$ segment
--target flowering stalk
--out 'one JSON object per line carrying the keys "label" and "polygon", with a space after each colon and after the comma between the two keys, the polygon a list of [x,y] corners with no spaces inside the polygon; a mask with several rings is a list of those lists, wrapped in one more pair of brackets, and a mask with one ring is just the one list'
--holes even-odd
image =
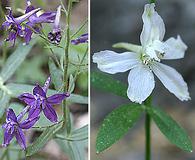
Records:
{"label": "flowering stalk", "polygon": [[[145,160],[150,160],[151,158],[151,136],[150,132],[151,133],[150,129],[151,123],[151,119],[150,115],[146,112],[145,119]],[[149,96],[144,103],[146,107],[151,107],[152,99],[152,98],[153,97]]]}
{"label": "flowering stalk", "polygon": [[[64,69],[64,75],[63,79],[64,85],[64,92],[67,92],[68,88],[68,69],[69,57],[69,53],[70,37],[70,21],[72,6],[72,0],[68,0],[68,7],[66,17],[66,38],[65,42],[66,42],[65,48],[65,52]],[[63,116],[64,120],[63,127],[65,127],[65,123],[66,124],[67,132],[69,133],[70,126],[67,126],[70,123],[67,123],[67,119],[70,119],[67,117],[71,116],[69,115],[70,113],[69,108],[67,106],[66,100],[64,100],[63,103],[63,111],[64,115]]]}
{"label": "flowering stalk", "polygon": [[[150,115],[146,112],[145,119],[145,160],[150,160],[151,158],[151,119]],[[146,100],[144,103],[145,103],[146,107],[151,107],[152,103],[152,96],[150,95]],[[155,3],[155,0],[150,0],[150,3]]]}

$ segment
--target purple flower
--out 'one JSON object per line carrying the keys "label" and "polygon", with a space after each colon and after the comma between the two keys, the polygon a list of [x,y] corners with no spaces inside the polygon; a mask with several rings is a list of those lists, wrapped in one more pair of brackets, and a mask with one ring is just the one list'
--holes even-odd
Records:
{"label": "purple flower", "polygon": [[8,10],[9,8],[9,13],[6,17],[6,21],[2,24],[2,27],[9,31],[9,34],[7,39],[5,40],[8,41],[12,41],[14,42],[13,45],[15,44],[15,39],[16,41],[17,36],[23,37],[24,36],[23,29],[21,23],[23,23],[25,21],[31,16],[40,10],[40,8],[39,8],[32,10],[29,12],[19,17],[15,18],[13,16],[12,11],[9,7]]}
{"label": "purple flower", "polygon": [[[32,28],[35,32],[36,33],[40,33],[41,28],[41,24],[44,23],[53,23],[56,15],[56,12],[46,12],[42,13],[42,14],[38,16],[36,13],[29,17],[28,22],[26,24],[24,32],[25,32],[25,36],[24,36],[26,44],[30,43],[31,37],[33,33]],[[28,13],[35,9],[35,7],[31,5],[31,4],[30,0],[28,1],[27,2],[27,7],[25,13]]]}
{"label": "purple flower", "polygon": [[34,87],[33,92],[33,94],[27,93],[25,93],[19,96],[19,99],[23,101],[28,105],[30,106],[29,115],[29,117],[35,117],[39,115],[42,110],[43,110],[44,115],[52,122],[57,122],[57,116],[56,112],[53,107],[53,105],[61,104],[62,101],[66,98],[70,96],[68,93],[56,94],[53,95],[49,97],[46,96],[51,80],[51,79],[49,76],[44,85],[44,87],[40,87],[40,85],[38,84]]}
{"label": "purple flower", "polygon": [[25,150],[26,148],[26,144],[25,137],[24,133],[22,129],[28,129],[30,128],[38,121],[39,117],[30,118],[25,120],[21,122],[20,123],[21,117],[17,117],[12,109],[8,109],[7,111],[6,122],[2,127],[4,130],[4,141],[2,145],[3,147],[7,147],[13,138],[15,136],[18,143],[21,147],[21,148]]}
{"label": "purple flower", "polygon": [[88,43],[88,33],[82,35],[81,36],[74,40],[71,40],[71,42],[73,45],[77,45],[83,43]]}
{"label": "purple flower", "polygon": [[51,32],[49,32],[48,37],[48,38],[53,44],[57,44],[57,46],[60,42],[62,38],[60,26],[61,9],[61,7],[60,5],[57,9],[57,11],[55,19],[53,26],[53,28]]}

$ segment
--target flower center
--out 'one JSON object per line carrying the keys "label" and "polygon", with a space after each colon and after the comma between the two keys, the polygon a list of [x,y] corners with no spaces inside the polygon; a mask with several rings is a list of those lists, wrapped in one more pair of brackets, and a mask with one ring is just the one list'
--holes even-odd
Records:
{"label": "flower center", "polygon": [[50,32],[48,35],[48,39],[54,44],[60,45],[59,44],[62,38],[60,30],[59,32],[55,32],[55,33]]}

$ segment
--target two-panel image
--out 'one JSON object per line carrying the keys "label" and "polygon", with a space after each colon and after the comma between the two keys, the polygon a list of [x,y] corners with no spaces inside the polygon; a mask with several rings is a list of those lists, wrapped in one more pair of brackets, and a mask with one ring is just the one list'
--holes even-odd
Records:
{"label": "two-panel image", "polygon": [[195,38],[195,1],[191,0],[186,1],[181,0],[72,0],[0,0],[0,160],[195,160],[194,148],[195,144]]}

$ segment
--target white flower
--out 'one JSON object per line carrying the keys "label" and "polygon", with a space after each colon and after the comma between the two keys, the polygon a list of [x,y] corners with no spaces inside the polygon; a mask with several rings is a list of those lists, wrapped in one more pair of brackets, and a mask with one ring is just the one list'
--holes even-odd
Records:
{"label": "white flower", "polygon": [[153,4],[146,4],[142,17],[143,21],[143,29],[140,38],[141,44],[140,49],[137,50],[137,53],[133,52],[125,52],[120,54],[112,51],[107,50],[98,52],[93,55],[93,62],[97,63],[98,67],[101,71],[113,74],[120,72],[124,72],[130,70],[128,77],[128,87],[127,94],[130,100],[134,102],[141,103],[151,94],[155,86],[155,82],[153,73],[157,76],[166,88],[178,98],[183,101],[185,100],[189,100],[190,98],[187,85],[181,76],[175,69],[161,63],[159,62],[163,59],[178,59],[183,58],[187,47],[178,35],[177,38],[170,38],[164,42],[162,41],[164,37],[165,31],[165,27],[164,23],[162,19],[154,9],[155,5]]}

